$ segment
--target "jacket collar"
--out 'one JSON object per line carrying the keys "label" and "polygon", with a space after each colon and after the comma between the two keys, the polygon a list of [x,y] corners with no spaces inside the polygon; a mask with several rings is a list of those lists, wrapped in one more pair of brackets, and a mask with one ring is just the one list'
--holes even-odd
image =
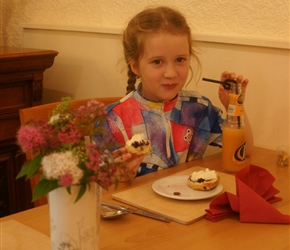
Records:
{"label": "jacket collar", "polygon": [[173,109],[175,106],[178,99],[178,95],[173,99],[174,100],[162,102],[164,101],[152,101],[142,96],[140,89],[141,89],[141,84],[143,83],[140,83],[135,91],[133,95],[136,100],[140,103],[145,106],[147,106],[150,108],[159,109],[163,109],[164,112],[167,112]]}

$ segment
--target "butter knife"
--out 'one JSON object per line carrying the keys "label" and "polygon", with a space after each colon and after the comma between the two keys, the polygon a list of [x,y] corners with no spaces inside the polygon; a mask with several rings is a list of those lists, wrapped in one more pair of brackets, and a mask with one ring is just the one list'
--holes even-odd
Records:
{"label": "butter knife", "polygon": [[164,221],[165,222],[169,222],[171,221],[168,217],[160,215],[156,213],[150,212],[144,210],[127,207],[125,207],[118,205],[106,202],[102,202],[101,204],[108,207],[119,210],[126,212],[151,218],[158,220]]}

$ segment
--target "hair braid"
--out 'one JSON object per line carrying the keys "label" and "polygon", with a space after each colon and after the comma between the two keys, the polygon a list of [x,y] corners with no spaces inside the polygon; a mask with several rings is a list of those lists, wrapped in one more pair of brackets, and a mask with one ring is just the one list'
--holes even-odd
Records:
{"label": "hair braid", "polygon": [[136,89],[135,85],[136,81],[136,76],[134,72],[132,70],[129,64],[128,66],[128,74],[127,72],[128,77],[127,84],[128,84],[126,88],[127,91],[126,94],[129,94],[130,92],[135,90]]}

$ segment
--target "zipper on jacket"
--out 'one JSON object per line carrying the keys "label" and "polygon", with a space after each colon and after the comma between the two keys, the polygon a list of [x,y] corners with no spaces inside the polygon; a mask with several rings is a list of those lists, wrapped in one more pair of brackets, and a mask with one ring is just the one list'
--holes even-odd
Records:
{"label": "zipper on jacket", "polygon": [[168,122],[165,116],[164,109],[164,104],[163,102],[162,107],[161,114],[162,120],[165,126],[166,134],[166,148],[167,158],[169,159],[171,158],[170,141],[171,135],[172,137],[171,130],[171,124],[169,120]]}

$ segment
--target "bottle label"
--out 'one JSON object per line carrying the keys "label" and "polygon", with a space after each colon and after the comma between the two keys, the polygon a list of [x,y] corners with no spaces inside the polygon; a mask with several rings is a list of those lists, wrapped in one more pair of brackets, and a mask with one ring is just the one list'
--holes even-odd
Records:
{"label": "bottle label", "polygon": [[229,102],[228,111],[228,115],[233,116],[242,116],[244,112],[243,107],[243,102],[242,95],[240,94],[229,94]]}
{"label": "bottle label", "polygon": [[245,160],[246,144],[246,140],[234,153],[233,158],[233,162],[236,164],[243,164]]}

